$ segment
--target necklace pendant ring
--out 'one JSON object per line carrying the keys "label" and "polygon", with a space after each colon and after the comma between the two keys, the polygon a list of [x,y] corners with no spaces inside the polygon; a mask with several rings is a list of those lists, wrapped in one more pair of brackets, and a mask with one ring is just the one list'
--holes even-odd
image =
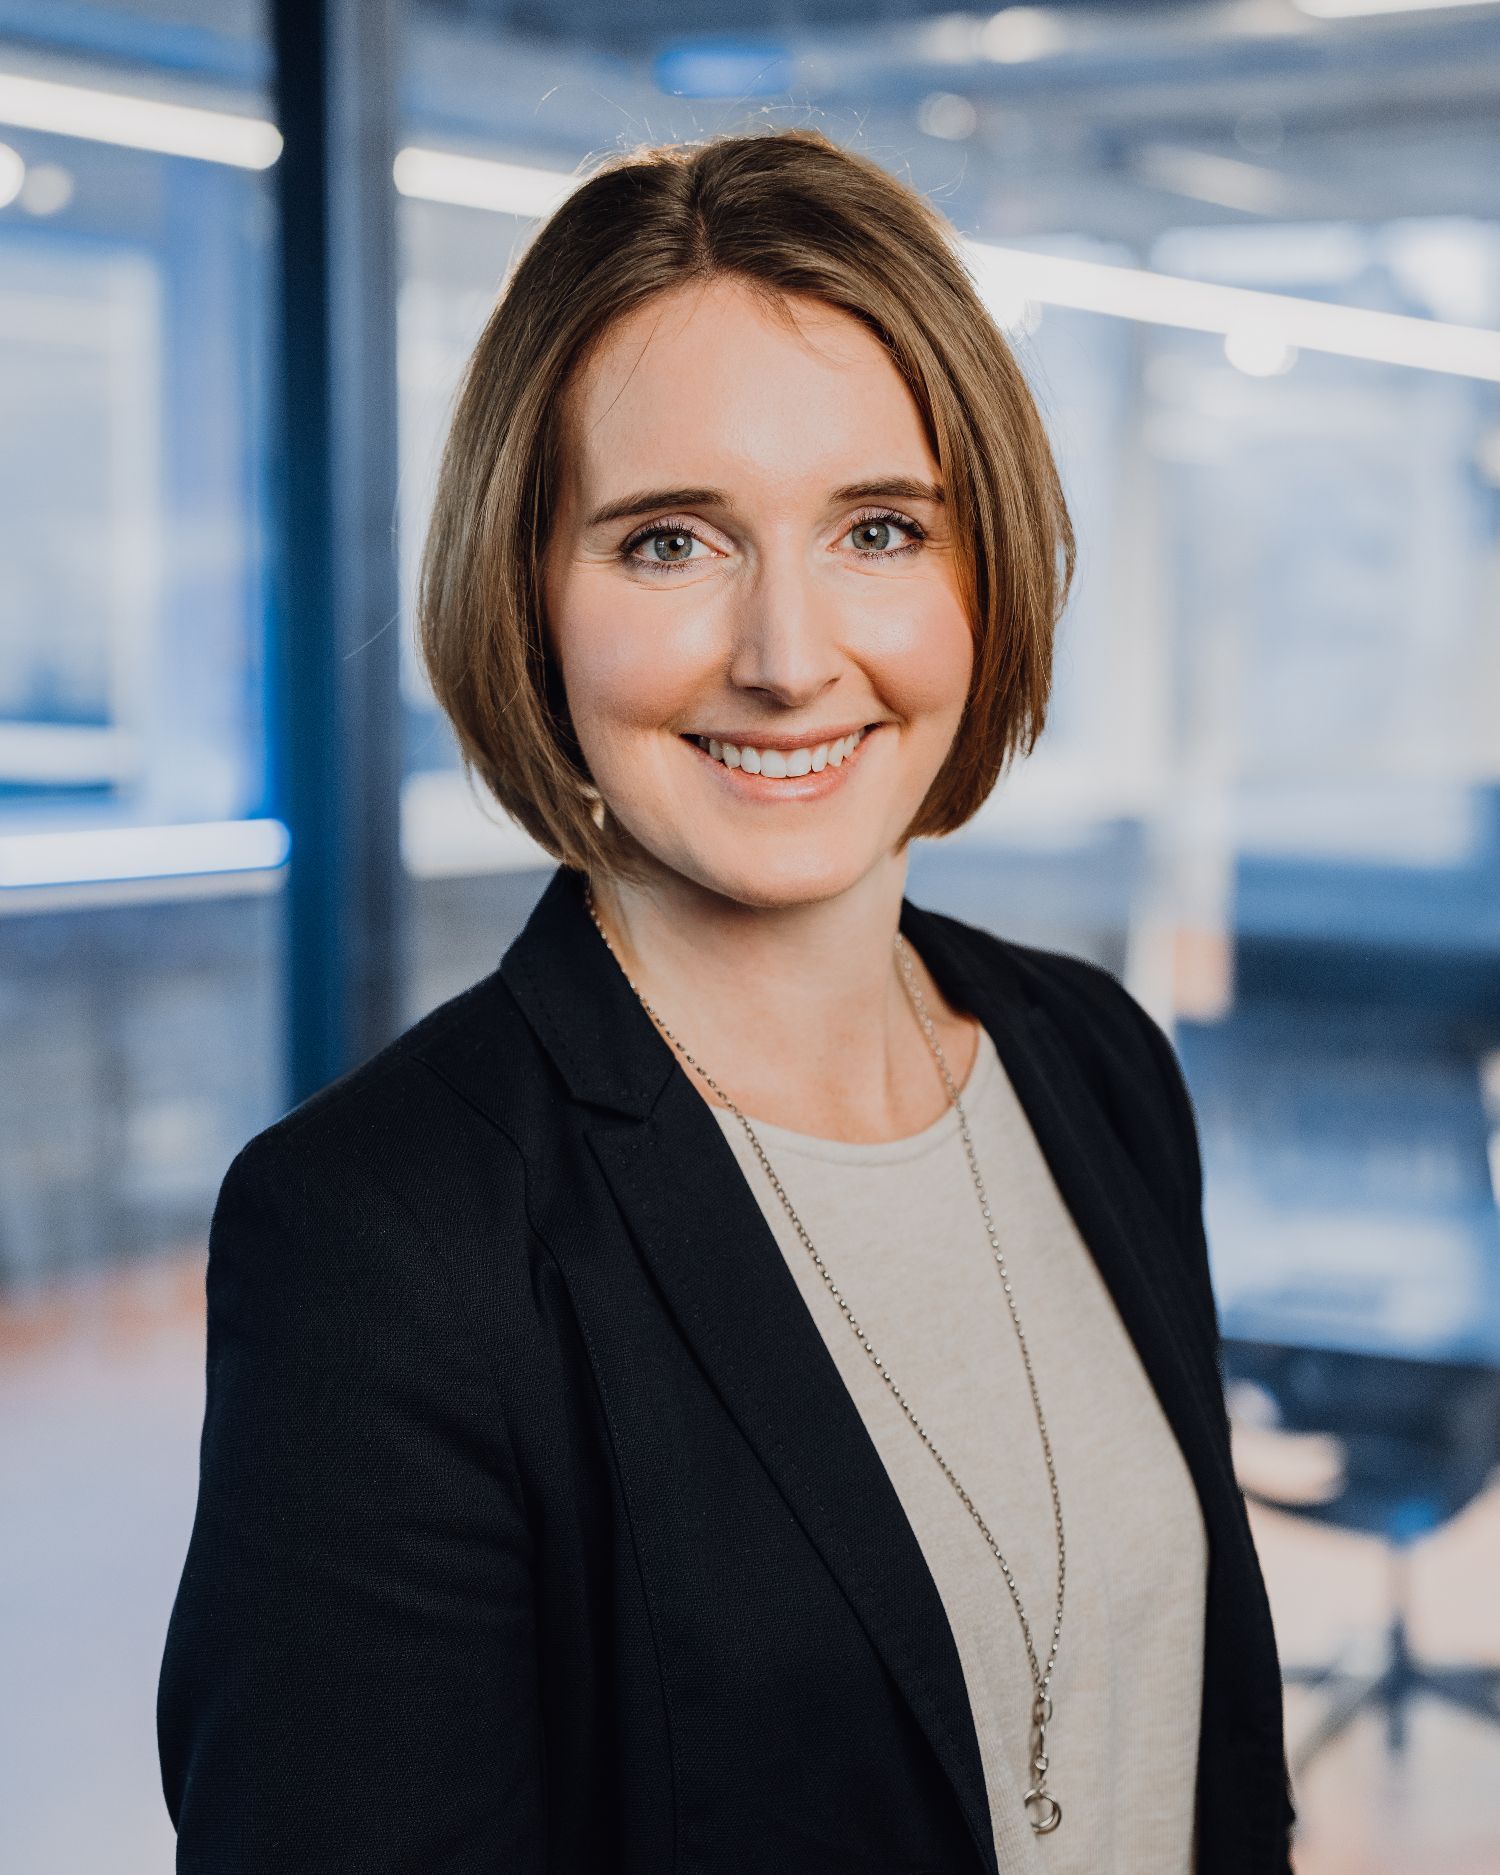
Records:
{"label": "necklace pendant ring", "polygon": [[[1060,1805],[1054,1797],[1036,1786],[1027,1791],[1023,1800],[1033,1830],[1037,1835],[1049,1833],[1057,1828],[1061,1817]],[[1033,1812],[1033,1804],[1044,1806],[1038,1814]]]}

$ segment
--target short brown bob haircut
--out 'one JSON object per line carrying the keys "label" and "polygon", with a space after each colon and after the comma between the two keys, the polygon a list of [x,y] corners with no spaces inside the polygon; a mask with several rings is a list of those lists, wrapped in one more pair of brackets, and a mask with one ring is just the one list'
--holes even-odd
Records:
{"label": "short brown bob haircut", "polygon": [[814,128],[796,126],[635,150],[607,158],[538,229],[507,279],[463,376],[445,449],[420,571],[417,613],[418,648],[437,699],[455,727],[466,776],[478,774],[502,807],[561,863],[589,875],[638,872],[633,842],[604,809],[575,739],[543,615],[543,566],[558,487],[565,390],[612,323],[668,290],[726,275],[745,281],[783,311],[792,296],[806,296],[858,318],[885,346],[919,408],[943,485],[975,648],[971,688],[952,748],[904,837],[939,836],[960,827],[986,799],[1009,758],[1032,748],[1047,716],[1054,632],[1074,574],[1075,540],[1053,455],[1023,372],[961,263],[951,227],[924,199],[870,159],[840,147]]}

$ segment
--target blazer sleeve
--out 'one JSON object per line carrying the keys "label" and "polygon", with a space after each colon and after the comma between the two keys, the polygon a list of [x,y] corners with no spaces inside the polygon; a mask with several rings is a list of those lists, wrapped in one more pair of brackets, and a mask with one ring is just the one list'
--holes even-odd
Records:
{"label": "blazer sleeve", "polygon": [[[1147,1010],[1113,977],[1108,978],[1151,1055],[1176,1144],[1176,1218],[1182,1242],[1188,1246],[1187,1278],[1205,1329],[1220,1382],[1219,1405],[1224,1439],[1229,1442],[1229,1422],[1223,1396],[1224,1371],[1221,1338],[1221,1322],[1212,1285],[1203,1209],[1204,1180],[1196,1112],[1179,1058],[1169,1037]],[[1292,1875],[1289,1858],[1291,1836],[1298,1817],[1289,1764],[1283,1759],[1280,1795],[1283,1809],[1277,1864],[1282,1875]]]}
{"label": "blazer sleeve", "polygon": [[416,1218],[343,1152],[328,1151],[286,1122],[251,1141],[225,1175],[211,1226],[207,1282],[207,1389],[195,1520],[162,1660],[156,1719],[165,1797],[178,1836],[177,1869],[187,1875],[475,1875],[544,1868],[544,1793],[529,1529],[495,1384],[454,1292],[453,1278]]}
{"label": "blazer sleeve", "polygon": [[1183,1243],[1189,1244],[1188,1278],[1211,1341],[1215,1364],[1223,1386],[1221,1323],[1213,1288],[1203,1212],[1204,1180],[1196,1113],[1178,1055],[1166,1033],[1135,998],[1124,992],[1154,1061],[1177,1145],[1179,1176],[1176,1186],[1177,1220]]}

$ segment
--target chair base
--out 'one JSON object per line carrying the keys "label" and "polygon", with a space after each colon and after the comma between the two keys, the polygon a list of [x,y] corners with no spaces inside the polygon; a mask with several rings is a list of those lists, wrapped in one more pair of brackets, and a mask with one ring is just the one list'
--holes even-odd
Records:
{"label": "chair base", "polygon": [[1375,1675],[1346,1672],[1337,1661],[1327,1667],[1293,1666],[1283,1669],[1284,1684],[1328,1689],[1333,1695],[1332,1702],[1312,1730],[1289,1756],[1293,1777],[1303,1774],[1316,1756],[1364,1712],[1372,1707],[1384,1711],[1389,1750],[1398,1754],[1405,1749],[1408,1705],[1416,1696],[1434,1697],[1500,1727],[1500,1666],[1430,1665],[1415,1661],[1408,1650],[1403,1623],[1398,1621],[1391,1631],[1386,1662]]}

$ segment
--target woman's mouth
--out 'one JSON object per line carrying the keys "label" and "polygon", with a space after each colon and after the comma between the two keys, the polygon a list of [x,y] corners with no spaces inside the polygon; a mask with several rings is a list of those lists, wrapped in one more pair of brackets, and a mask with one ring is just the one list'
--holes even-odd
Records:
{"label": "woman's mouth", "polygon": [[879,723],[873,723],[833,739],[817,741],[792,749],[768,748],[746,743],[734,743],[706,735],[690,734],[681,737],[739,798],[751,800],[815,800],[837,788],[855,768],[857,754]]}
{"label": "woman's mouth", "polygon": [[827,766],[840,767],[859,745],[867,731],[862,728],[831,741],[824,741],[790,750],[740,745],[706,736],[694,736],[690,739],[728,769],[741,769],[748,774],[761,774],[773,779],[794,778],[821,771]]}

